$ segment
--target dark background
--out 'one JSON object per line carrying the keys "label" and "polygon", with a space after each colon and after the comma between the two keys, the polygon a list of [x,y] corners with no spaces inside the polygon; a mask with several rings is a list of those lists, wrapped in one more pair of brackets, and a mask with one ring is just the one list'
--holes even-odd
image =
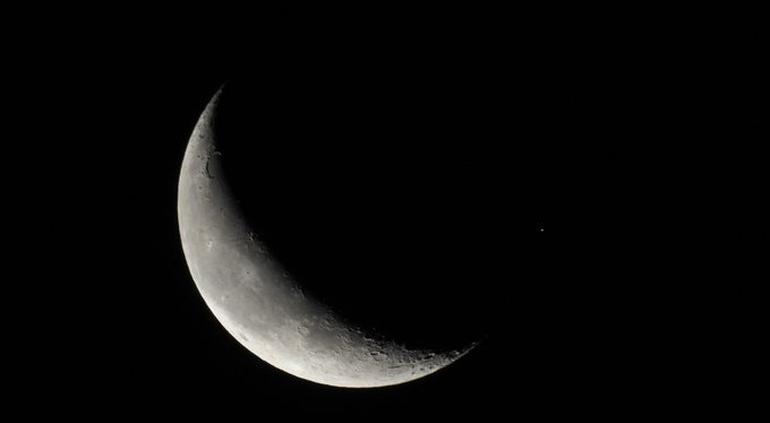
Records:
{"label": "dark background", "polygon": [[[666,409],[724,411],[751,404],[761,334],[767,249],[766,156],[759,146],[767,138],[766,87],[755,31],[661,31],[642,25],[629,30],[621,23],[604,28],[526,19],[407,32],[385,25],[374,31],[275,26],[232,37],[224,30],[194,31],[165,16],[139,26],[99,24],[89,30],[70,28],[44,38],[39,49],[20,48],[12,91],[24,152],[9,154],[22,217],[36,221],[17,249],[25,253],[25,294],[7,299],[16,317],[8,321],[20,336],[23,374],[16,388],[24,397],[42,397],[57,411],[148,415],[264,417],[304,411],[335,411],[338,415],[453,416],[459,413],[536,417],[637,415]],[[322,386],[292,377],[260,361],[232,339],[207,310],[187,271],[177,230],[176,195],[180,166],[189,135],[208,100],[225,81],[233,97],[230,152],[235,188],[278,255],[322,297],[418,343],[484,337],[484,342],[460,361],[426,378],[391,388],[352,390]],[[29,303],[41,300],[45,310],[27,319]]]}

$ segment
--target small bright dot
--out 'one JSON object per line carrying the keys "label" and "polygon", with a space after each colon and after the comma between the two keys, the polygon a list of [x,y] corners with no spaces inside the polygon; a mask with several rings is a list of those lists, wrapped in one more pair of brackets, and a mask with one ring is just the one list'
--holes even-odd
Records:
{"label": "small bright dot", "polygon": [[544,232],[544,228],[542,228],[541,227],[540,232]]}

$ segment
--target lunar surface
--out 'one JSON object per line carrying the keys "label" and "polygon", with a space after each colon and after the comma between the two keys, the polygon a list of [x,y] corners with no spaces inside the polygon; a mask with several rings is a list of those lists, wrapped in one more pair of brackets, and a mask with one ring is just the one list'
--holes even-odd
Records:
{"label": "lunar surface", "polygon": [[356,325],[304,291],[301,284],[270,253],[258,234],[249,225],[225,179],[222,164],[227,162],[217,144],[217,116],[222,96],[220,90],[212,99],[201,116],[191,136],[182,165],[178,191],[178,219],[183,249],[191,274],[205,302],[223,327],[240,343],[264,361],[295,376],[318,383],[343,387],[373,387],[399,384],[425,376],[448,365],[472,349],[474,344],[450,350],[415,349]]}

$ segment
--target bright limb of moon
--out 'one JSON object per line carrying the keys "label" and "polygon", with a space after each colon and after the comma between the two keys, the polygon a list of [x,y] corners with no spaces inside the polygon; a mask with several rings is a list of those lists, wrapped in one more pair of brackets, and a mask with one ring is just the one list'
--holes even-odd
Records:
{"label": "bright limb of moon", "polygon": [[273,257],[247,222],[224,178],[222,153],[217,149],[216,119],[221,99],[221,90],[214,95],[202,114],[191,136],[183,161],[178,190],[178,218],[183,250],[193,279],[206,304],[225,329],[240,343],[264,361],[295,376],[318,383],[343,387],[375,387],[404,383],[430,374],[448,365],[472,349],[475,344],[456,350],[411,349],[362,329],[346,321],[328,306],[305,294],[301,286]]}

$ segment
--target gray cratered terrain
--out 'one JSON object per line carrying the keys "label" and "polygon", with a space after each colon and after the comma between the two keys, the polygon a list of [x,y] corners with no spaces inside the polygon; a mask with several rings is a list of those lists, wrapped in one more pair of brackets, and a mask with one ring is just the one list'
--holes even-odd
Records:
{"label": "gray cratered terrain", "polygon": [[218,320],[231,335],[259,358],[288,373],[317,383],[345,387],[374,387],[398,384],[422,377],[445,367],[470,350],[472,346],[456,350],[415,350],[362,329],[347,321],[333,310],[306,294],[299,283],[272,257],[257,233],[251,230],[223,176],[222,154],[217,148],[216,118],[221,96],[221,90],[212,99],[201,116],[190,139],[182,165],[178,195],[178,216],[183,249],[192,276],[204,300]]}

